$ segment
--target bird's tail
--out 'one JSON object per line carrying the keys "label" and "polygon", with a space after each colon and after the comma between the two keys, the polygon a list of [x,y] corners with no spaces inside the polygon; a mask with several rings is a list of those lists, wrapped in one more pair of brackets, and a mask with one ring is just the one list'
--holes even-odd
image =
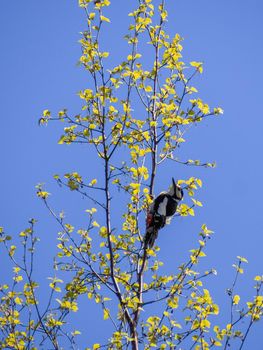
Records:
{"label": "bird's tail", "polygon": [[144,238],[144,242],[145,248],[152,248],[156,239],[157,239],[158,235],[158,229],[153,226],[147,228]]}

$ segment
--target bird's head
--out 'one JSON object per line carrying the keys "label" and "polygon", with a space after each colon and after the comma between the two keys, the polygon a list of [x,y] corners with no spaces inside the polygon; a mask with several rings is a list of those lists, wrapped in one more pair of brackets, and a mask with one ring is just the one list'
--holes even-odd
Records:
{"label": "bird's head", "polygon": [[171,185],[169,190],[169,194],[173,197],[178,201],[181,201],[183,198],[183,191],[181,187],[177,184],[176,183],[173,177],[172,180],[172,185]]}

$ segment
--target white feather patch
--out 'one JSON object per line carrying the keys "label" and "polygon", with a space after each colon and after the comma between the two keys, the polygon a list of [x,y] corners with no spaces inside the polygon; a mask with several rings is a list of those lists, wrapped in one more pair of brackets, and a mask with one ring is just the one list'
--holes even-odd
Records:
{"label": "white feather patch", "polygon": [[166,196],[163,201],[159,204],[159,206],[157,210],[157,213],[163,216],[166,216],[166,210],[168,199]]}
{"label": "white feather patch", "polygon": [[174,216],[170,216],[166,217],[166,224],[170,224],[173,217]]}

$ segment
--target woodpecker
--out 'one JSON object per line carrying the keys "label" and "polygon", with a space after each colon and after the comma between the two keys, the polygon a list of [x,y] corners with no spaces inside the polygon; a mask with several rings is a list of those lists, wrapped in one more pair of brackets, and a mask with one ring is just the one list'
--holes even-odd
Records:
{"label": "woodpecker", "polygon": [[178,203],[182,200],[183,196],[183,191],[181,187],[175,183],[174,177],[172,180],[172,184],[167,192],[161,192],[154,200],[150,206],[147,213],[146,224],[146,231],[144,239],[145,248],[152,248],[156,239],[157,239],[159,229],[163,228],[166,224],[170,224],[171,220],[177,209]]}

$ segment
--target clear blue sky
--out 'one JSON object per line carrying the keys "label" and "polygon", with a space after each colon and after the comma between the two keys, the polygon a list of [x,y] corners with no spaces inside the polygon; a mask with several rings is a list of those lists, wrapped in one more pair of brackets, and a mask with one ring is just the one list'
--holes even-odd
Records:
{"label": "clear blue sky", "polygon": [[[224,310],[225,290],[232,280],[234,271],[231,266],[237,255],[245,256],[250,261],[239,287],[243,296],[253,295],[253,276],[263,273],[262,254],[263,237],[262,204],[262,185],[263,173],[262,160],[263,138],[262,94],[263,28],[262,20],[263,2],[259,0],[244,1],[210,0],[170,0],[169,27],[172,33],[179,32],[184,38],[184,60],[204,61],[204,74],[198,84],[201,96],[212,105],[220,105],[225,111],[224,116],[205,122],[202,126],[193,129],[189,135],[189,141],[183,152],[186,157],[217,162],[217,168],[212,170],[176,168],[176,177],[183,177],[191,174],[202,177],[204,184],[199,196],[205,204],[194,219],[180,219],[178,235],[169,236],[169,230],[164,231],[160,238],[162,253],[168,264],[173,262],[176,255],[182,259],[193,246],[200,226],[204,222],[216,232],[208,247],[205,266],[214,266],[218,271],[218,276],[210,284],[211,292]],[[76,93],[87,86],[87,75],[75,65],[80,55],[79,32],[85,28],[83,13],[73,1],[52,0],[40,1],[27,0],[26,2],[2,1],[0,16],[1,50],[0,62],[1,92],[0,96],[1,120],[0,159],[0,226],[4,226],[10,233],[19,233],[27,224],[28,217],[39,218],[38,233],[42,239],[38,257],[39,277],[46,283],[47,260],[54,254],[57,228],[35,195],[35,184],[45,182],[52,195],[53,202],[58,209],[66,209],[71,220],[81,222],[86,204],[75,196],[58,189],[52,181],[52,174],[75,171],[91,176],[92,159],[88,158],[88,152],[83,148],[56,145],[60,130],[59,125],[46,128],[38,128],[37,122],[42,110],[46,108],[56,111],[67,106],[72,113],[79,111],[80,103]],[[108,49],[121,52],[126,43],[117,41],[125,34],[128,23],[127,9],[134,1],[112,0],[112,9],[110,13],[113,29],[107,40]],[[263,349],[262,322],[251,334],[245,350],[259,350]],[[166,189],[170,174],[164,174],[155,191]],[[98,329],[91,329],[91,336],[87,342],[98,341]],[[85,314],[81,322],[86,322],[91,316]],[[175,232],[177,224],[173,223]]]}

